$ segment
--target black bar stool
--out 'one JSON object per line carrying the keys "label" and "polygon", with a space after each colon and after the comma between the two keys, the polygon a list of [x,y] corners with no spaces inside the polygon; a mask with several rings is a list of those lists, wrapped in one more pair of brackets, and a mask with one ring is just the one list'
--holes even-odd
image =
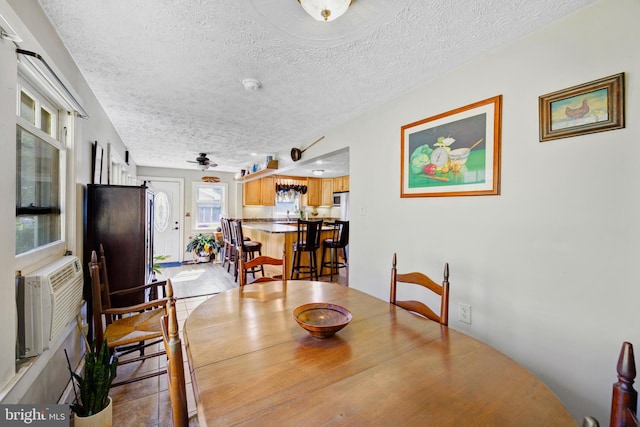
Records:
{"label": "black bar stool", "polygon": [[[298,279],[301,273],[308,273],[310,278],[315,274],[315,280],[318,280],[318,268],[316,252],[320,247],[320,232],[323,220],[309,221],[298,219],[297,239],[293,244],[293,254],[291,275],[291,279],[294,280],[294,273]],[[301,265],[303,251],[308,253],[308,265]]]}
{"label": "black bar stool", "polygon": [[[344,221],[336,220],[333,224],[333,233],[332,238],[324,239],[322,243],[322,254],[321,269],[328,266],[330,269],[330,280],[333,281],[334,269],[336,274],[339,274],[339,268],[348,268],[348,257],[346,247],[348,245],[349,237],[349,221]],[[330,260],[325,262],[325,253],[328,248],[330,252]],[[339,250],[342,249],[344,262],[339,260]]]}
{"label": "black bar stool", "polygon": [[[234,261],[234,279],[238,281],[239,263],[240,255],[244,262],[254,258],[256,253],[260,256],[261,252],[262,242],[247,240],[243,235],[241,219],[231,220],[231,229],[235,247]],[[260,271],[264,277],[264,270],[261,265],[246,271],[251,273],[255,279],[255,272]]]}

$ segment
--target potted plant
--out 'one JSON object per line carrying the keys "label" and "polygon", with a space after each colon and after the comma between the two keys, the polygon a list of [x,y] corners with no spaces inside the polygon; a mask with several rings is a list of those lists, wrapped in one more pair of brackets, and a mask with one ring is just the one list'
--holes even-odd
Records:
{"label": "potted plant", "polygon": [[74,423],[75,427],[96,426],[111,426],[112,414],[112,401],[108,394],[113,380],[115,378],[118,361],[116,357],[110,353],[106,339],[98,352],[93,345],[89,347],[85,357],[83,377],[79,375],[72,370],[67,356],[68,367],[71,375],[75,400],[70,406],[74,416]]}
{"label": "potted plant", "polygon": [[190,240],[187,245],[186,251],[194,253],[194,259],[198,262],[208,262],[210,258],[214,251],[216,243],[214,237],[210,235],[197,234],[196,236],[190,238]]}
{"label": "potted plant", "polygon": [[153,273],[153,277],[156,281],[157,280],[157,276],[162,274],[162,270],[163,266],[161,262],[171,257],[169,256],[171,255],[157,255],[153,257],[154,262],[152,266]]}

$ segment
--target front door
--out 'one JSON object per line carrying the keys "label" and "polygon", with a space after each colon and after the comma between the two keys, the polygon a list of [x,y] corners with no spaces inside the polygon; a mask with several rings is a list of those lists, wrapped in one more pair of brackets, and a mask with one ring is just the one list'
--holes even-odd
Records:
{"label": "front door", "polygon": [[183,180],[179,179],[173,180],[169,178],[145,178],[155,194],[154,203],[154,235],[153,250],[154,256],[168,256],[168,258],[159,262],[181,262],[183,257],[184,249],[182,244],[183,240],[182,222],[183,198]]}

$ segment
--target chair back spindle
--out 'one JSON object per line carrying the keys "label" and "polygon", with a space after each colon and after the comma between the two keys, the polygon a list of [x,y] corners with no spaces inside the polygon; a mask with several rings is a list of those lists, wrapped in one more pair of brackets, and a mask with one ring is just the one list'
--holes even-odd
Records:
{"label": "chair back spindle", "polygon": [[161,325],[164,345],[167,357],[167,364],[166,362],[168,389],[172,410],[173,425],[177,427],[188,427],[188,412],[187,405],[186,386],[181,340],[179,336],[177,318],[175,304],[175,299],[172,292],[168,297],[168,301],[166,307],[167,314],[161,317]]}
{"label": "chair back spindle", "polygon": [[[108,298],[108,291],[105,292],[105,288],[108,287],[107,283],[101,280],[101,267],[96,252],[92,250],[89,266],[91,281],[93,323],[95,326],[93,331],[96,344],[101,346],[104,339],[102,323],[103,325],[103,318],[102,314],[104,306],[103,301],[105,297]],[[105,315],[105,322],[110,324],[110,317]]]}
{"label": "chair back spindle", "polygon": [[610,426],[621,427],[637,426],[637,401],[638,395],[633,386],[634,380],[636,376],[636,369],[632,343],[624,342],[621,349],[617,366],[618,380],[613,386]]}

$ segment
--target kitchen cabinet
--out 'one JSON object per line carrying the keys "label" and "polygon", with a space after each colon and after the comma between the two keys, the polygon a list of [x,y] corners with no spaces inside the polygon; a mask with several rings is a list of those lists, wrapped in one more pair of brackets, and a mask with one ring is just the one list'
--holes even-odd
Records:
{"label": "kitchen cabinet", "polygon": [[275,177],[271,176],[261,179],[261,192],[262,204],[265,206],[275,206]]}
{"label": "kitchen cabinet", "polygon": [[261,205],[262,179],[251,181],[244,183],[243,188],[243,205]]}
{"label": "kitchen cabinet", "polygon": [[343,177],[339,177],[333,178],[333,192],[348,192],[349,190],[349,176],[341,176]]}
{"label": "kitchen cabinet", "polygon": [[332,206],[333,202],[333,179],[329,178],[325,179],[315,178],[308,177],[307,180],[307,206]]}
{"label": "kitchen cabinet", "polygon": [[275,177],[270,176],[244,183],[243,188],[243,206],[275,206]]}
{"label": "kitchen cabinet", "polygon": [[320,206],[322,201],[322,180],[319,178],[313,178],[309,177],[307,180],[307,206]]}
{"label": "kitchen cabinet", "polygon": [[322,197],[321,206],[333,206],[333,179],[322,179]]}

